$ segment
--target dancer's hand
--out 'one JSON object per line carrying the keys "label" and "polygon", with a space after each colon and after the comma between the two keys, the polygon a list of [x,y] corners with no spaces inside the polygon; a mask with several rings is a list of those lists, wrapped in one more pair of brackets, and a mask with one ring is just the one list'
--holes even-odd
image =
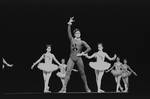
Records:
{"label": "dancer's hand", "polygon": [[72,22],[76,21],[72,19],[75,17],[71,17],[68,23],[68,24],[72,25]]}
{"label": "dancer's hand", "polygon": [[82,56],[86,54],[84,53],[83,51],[82,53],[78,53],[77,56]]}
{"label": "dancer's hand", "polygon": [[82,56],[82,54],[80,53],[78,53],[77,56]]}
{"label": "dancer's hand", "polygon": [[73,71],[78,72],[78,70],[74,69],[73,70]]}
{"label": "dancer's hand", "polygon": [[31,69],[33,69],[35,65],[35,62],[31,67]]}
{"label": "dancer's hand", "polygon": [[85,57],[88,58],[88,54],[84,54]]}
{"label": "dancer's hand", "polygon": [[13,65],[14,64],[9,64],[6,66],[12,67]]}
{"label": "dancer's hand", "polygon": [[136,76],[138,75],[134,72],[132,73]]}

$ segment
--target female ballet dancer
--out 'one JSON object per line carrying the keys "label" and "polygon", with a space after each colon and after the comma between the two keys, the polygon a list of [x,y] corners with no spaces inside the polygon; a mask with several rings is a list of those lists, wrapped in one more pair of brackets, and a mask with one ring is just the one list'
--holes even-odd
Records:
{"label": "female ballet dancer", "polygon": [[[117,84],[116,88],[116,92],[120,92],[119,89],[120,88],[122,92],[123,90],[123,88],[122,88],[120,83],[121,77],[124,71],[122,65],[121,61],[120,63],[120,58],[118,57],[115,59],[117,60],[114,64],[110,69],[105,72],[107,72],[111,71],[111,73],[115,76],[115,80]],[[112,69],[115,67],[115,70]]]}
{"label": "female ballet dancer", "polygon": [[[123,79],[124,85],[125,86],[125,90],[123,92],[128,92],[128,88],[129,88],[129,78],[128,77],[131,75],[131,73],[132,73],[137,76],[137,74],[127,65],[127,60],[126,59],[124,59],[124,64],[122,65],[124,69],[124,73],[122,74],[122,79]],[[130,69],[128,70],[128,69]],[[131,70],[129,71],[129,70]]]}
{"label": "female ballet dancer", "polygon": [[95,70],[96,78],[98,92],[103,92],[105,91],[101,89],[101,80],[103,76],[104,72],[104,70],[108,69],[109,68],[111,64],[106,62],[104,62],[105,58],[105,57],[109,59],[110,60],[115,60],[116,56],[115,54],[113,58],[110,58],[106,52],[103,52],[103,47],[101,43],[98,44],[98,49],[99,51],[90,56],[89,57],[86,53],[85,56],[90,59],[95,57],[97,60],[97,62],[91,62],[89,63],[90,67],[94,69]]}
{"label": "female ballet dancer", "polygon": [[[56,75],[59,77],[60,77],[62,84],[63,87],[64,85],[64,81],[66,74],[66,69],[67,65],[65,63],[65,59],[62,59],[61,61],[61,65],[59,66],[60,72],[59,71]],[[76,72],[79,70],[73,69],[72,70]]]}
{"label": "female ballet dancer", "polygon": [[[56,58],[55,58],[54,54],[51,53],[51,45],[47,45],[47,50],[46,48],[47,52],[40,57],[40,59],[39,59],[32,65],[31,69],[33,69],[33,67],[37,64],[38,64],[38,68],[43,71],[44,82],[45,86],[44,87],[44,92],[52,92],[50,91],[49,90],[49,85],[48,87],[49,80],[51,76],[52,72],[58,69],[58,66],[52,63],[52,60],[54,60],[59,66],[60,64]],[[45,59],[45,63],[38,63],[43,59]]]}
{"label": "female ballet dancer", "polygon": [[8,67],[12,67],[13,65],[14,64],[9,64],[4,60],[6,59],[2,58],[3,62],[2,68],[3,70],[6,64]]}
{"label": "female ballet dancer", "polygon": [[67,64],[67,70],[65,78],[64,85],[60,91],[61,92],[63,93],[66,92],[66,87],[68,82],[70,78],[71,72],[73,68],[75,63],[76,63],[79,69],[81,76],[82,79],[85,85],[85,88],[87,92],[91,92],[88,86],[86,76],[84,70],[84,65],[81,57],[77,56],[79,53],[80,55],[80,53],[82,49],[82,45],[84,45],[87,49],[86,51],[81,54],[89,52],[91,49],[87,43],[80,38],[81,34],[79,30],[80,29],[76,29],[75,28],[74,33],[75,38],[72,37],[71,31],[71,27],[73,20],[74,22],[73,17],[72,17],[68,23],[68,34],[70,41],[71,45],[70,48],[71,52],[70,57]]}

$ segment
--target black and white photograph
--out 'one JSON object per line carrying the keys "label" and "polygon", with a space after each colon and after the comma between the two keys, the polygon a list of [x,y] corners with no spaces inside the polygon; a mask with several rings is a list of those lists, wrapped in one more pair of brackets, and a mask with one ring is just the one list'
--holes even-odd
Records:
{"label": "black and white photograph", "polygon": [[1,11],[1,28],[0,28],[2,43],[1,49],[2,57],[2,63],[1,67],[2,71],[2,97],[5,99],[46,99],[52,98],[65,99],[101,98],[108,99],[112,98],[115,99],[130,99],[134,98],[143,99],[148,99],[149,93],[149,69],[150,65],[149,61],[150,23],[149,6],[150,2],[147,0],[3,0],[0,1]]}

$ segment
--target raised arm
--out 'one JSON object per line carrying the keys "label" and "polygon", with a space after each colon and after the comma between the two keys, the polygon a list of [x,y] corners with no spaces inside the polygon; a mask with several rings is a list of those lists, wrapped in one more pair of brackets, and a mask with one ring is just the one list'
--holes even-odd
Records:
{"label": "raised arm", "polygon": [[89,52],[91,49],[89,45],[84,41],[82,41],[82,42],[87,49],[85,50],[87,51],[84,51],[85,54]]}
{"label": "raised arm", "polygon": [[54,55],[52,53],[52,57],[56,63],[60,66],[61,65]]}
{"label": "raised arm", "polygon": [[71,32],[71,28],[72,22],[74,22],[73,18],[75,17],[71,17],[68,23],[68,35],[69,39],[72,39],[73,38]]}
{"label": "raised arm", "polygon": [[105,57],[110,60],[114,60],[116,57],[116,53],[113,58],[110,58],[107,53],[105,53]]}

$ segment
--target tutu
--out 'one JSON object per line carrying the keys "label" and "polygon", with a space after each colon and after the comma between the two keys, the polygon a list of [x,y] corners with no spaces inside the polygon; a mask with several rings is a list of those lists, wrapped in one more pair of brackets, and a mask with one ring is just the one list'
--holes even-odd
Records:
{"label": "tutu", "polygon": [[90,62],[89,64],[91,68],[92,68],[96,70],[105,70],[109,68],[110,67],[110,63],[104,62]]}
{"label": "tutu", "polygon": [[58,69],[58,66],[54,64],[51,64],[39,63],[38,66],[39,69],[47,72],[54,71]]}
{"label": "tutu", "polygon": [[67,73],[64,73],[58,72],[56,75],[61,78],[65,78],[66,74]]}
{"label": "tutu", "polygon": [[115,76],[119,76],[123,74],[125,72],[122,70],[112,70],[111,73]]}
{"label": "tutu", "polygon": [[127,71],[123,73],[122,76],[124,78],[125,78],[131,75],[131,72],[128,71],[127,73]]}

